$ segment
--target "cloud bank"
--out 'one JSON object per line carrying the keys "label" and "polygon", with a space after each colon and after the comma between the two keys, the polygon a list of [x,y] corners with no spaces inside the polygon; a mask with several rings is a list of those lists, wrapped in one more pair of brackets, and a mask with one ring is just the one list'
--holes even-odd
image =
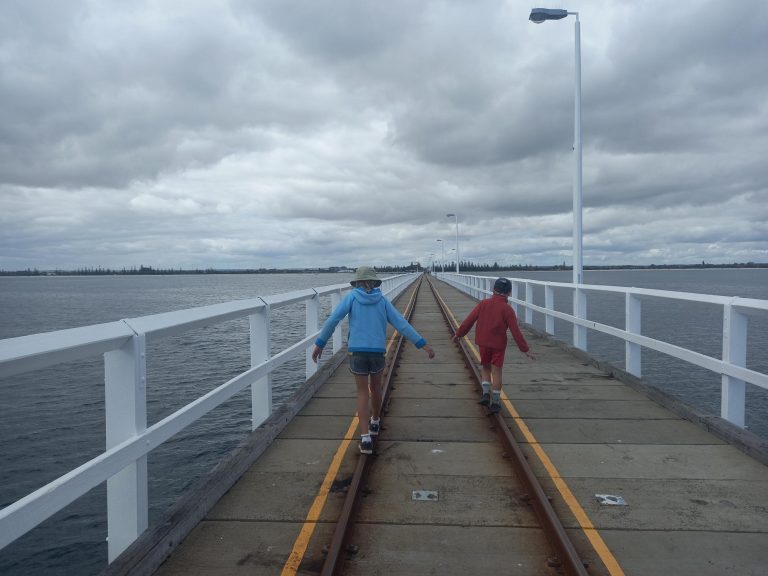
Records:
{"label": "cloud bank", "polygon": [[[0,269],[140,266],[240,268],[395,264],[455,257],[455,220],[444,215],[458,213],[460,256],[473,261],[544,265],[571,263],[574,87],[574,17],[537,26],[528,21],[529,6],[491,0],[363,3],[352,0],[312,3],[287,0],[208,2],[10,1],[0,5]],[[584,235],[584,265],[768,261],[768,73],[768,6],[758,0],[741,2],[737,11],[724,2],[574,2],[581,23]]]}

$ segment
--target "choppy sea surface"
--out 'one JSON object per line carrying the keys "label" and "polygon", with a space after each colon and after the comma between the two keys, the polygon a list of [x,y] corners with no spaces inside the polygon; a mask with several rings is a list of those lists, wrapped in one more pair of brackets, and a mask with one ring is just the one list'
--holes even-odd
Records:
{"label": "choppy sea surface", "polygon": [[[345,282],[352,276],[343,274],[279,274],[271,275],[112,276],[104,277],[0,277],[0,339],[51,331]],[[0,380],[0,509],[101,453],[105,446],[103,358],[99,357]],[[148,348],[148,421],[150,425],[248,368],[249,357],[247,320],[236,320],[159,341]],[[103,484],[0,552],[0,575],[97,575],[106,563],[106,489]],[[150,523],[164,512],[185,490],[237,445],[250,430],[250,400],[247,389],[154,451],[148,458]],[[752,269],[585,271],[585,283],[624,286],[768,299],[768,270]],[[712,305],[671,303],[654,299],[643,302],[643,334],[720,358],[722,337],[722,308]],[[719,414],[720,377],[687,364],[644,349],[642,377],[703,410]],[[304,307],[300,305],[274,311],[273,348],[279,350],[303,337]],[[759,314],[749,318],[747,367],[768,373],[768,317]],[[589,297],[588,318],[623,328],[624,297],[599,295]],[[747,427],[768,438],[768,396],[765,391],[747,386]],[[274,376],[274,402],[280,405],[303,380],[303,360],[286,364]],[[590,331],[588,349],[594,355],[623,368],[624,345]],[[571,272],[506,272],[504,276],[570,282]],[[556,321],[556,337],[570,342],[571,328],[567,323]],[[556,309],[570,310],[569,295],[555,291]],[[534,326],[543,330],[543,319],[534,318]]]}

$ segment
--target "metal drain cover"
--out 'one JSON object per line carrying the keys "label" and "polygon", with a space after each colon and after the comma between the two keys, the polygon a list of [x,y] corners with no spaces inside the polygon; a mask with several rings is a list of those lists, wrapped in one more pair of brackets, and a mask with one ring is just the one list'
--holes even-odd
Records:
{"label": "metal drain cover", "polygon": [[417,501],[438,501],[438,491],[426,490],[418,490],[412,492],[412,500]]}
{"label": "metal drain cover", "polygon": [[626,506],[627,504],[622,496],[606,494],[594,494],[600,505],[619,506]]}

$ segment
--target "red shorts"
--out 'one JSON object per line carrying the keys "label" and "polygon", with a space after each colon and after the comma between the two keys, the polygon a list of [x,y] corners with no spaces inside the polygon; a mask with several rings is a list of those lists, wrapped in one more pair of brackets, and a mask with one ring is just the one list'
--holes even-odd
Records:
{"label": "red shorts", "polygon": [[490,364],[499,367],[503,367],[505,354],[506,349],[498,349],[479,346],[480,356],[480,361],[481,365],[486,365]]}

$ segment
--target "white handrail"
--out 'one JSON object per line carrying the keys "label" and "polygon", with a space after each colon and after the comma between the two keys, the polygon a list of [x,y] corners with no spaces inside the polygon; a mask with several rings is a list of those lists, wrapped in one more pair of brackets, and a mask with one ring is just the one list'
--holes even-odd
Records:
{"label": "white handrail", "polygon": [[[650,289],[596,285],[578,285],[521,278],[510,278],[513,290],[509,300],[518,314],[521,307],[524,311],[523,321],[532,325],[534,311],[543,314],[545,321],[545,331],[554,336],[554,318],[572,323],[574,330],[574,346],[586,350],[586,330],[590,329],[624,340],[626,371],[641,378],[641,348],[648,348],[682,360],[721,375],[722,379],[721,406],[721,417],[742,428],[745,424],[745,383],[768,389],[768,374],[746,368],[746,357],[748,312],[768,312],[768,300],[764,300]],[[716,358],[656,339],[641,334],[641,298],[658,298],[719,305],[723,308],[722,358]],[[589,320],[586,316],[588,293],[623,293],[625,297],[625,330]],[[476,299],[482,299],[492,294],[491,284],[495,277],[447,273],[435,274],[441,279]],[[581,300],[578,316],[555,310],[553,292],[554,287],[572,290]],[[532,288],[535,284],[544,288],[544,306],[534,304]],[[525,287],[525,298],[520,297],[520,286]]]}
{"label": "white handrail", "polygon": [[[318,334],[319,296],[329,296],[333,307],[350,284],[337,284],[265,297],[226,303],[47,333],[0,340],[0,377],[14,375],[70,361],[105,354],[105,398],[107,449],[98,456],[0,510],[0,548],[4,547],[101,483],[107,482],[108,555],[110,563],[148,527],[148,490],[146,458],[151,451],[248,386],[252,387],[252,428],[257,428],[272,412],[269,374],[281,365],[310,349]],[[251,368],[214,389],[149,427],[146,421],[146,342],[245,316],[250,318]],[[305,303],[307,311],[306,337],[270,357],[270,310],[298,303]],[[404,274],[383,279],[381,290],[392,300],[417,279],[419,274]],[[340,350],[342,339],[338,327],[333,338],[333,352]],[[315,370],[307,367],[307,378]]]}

